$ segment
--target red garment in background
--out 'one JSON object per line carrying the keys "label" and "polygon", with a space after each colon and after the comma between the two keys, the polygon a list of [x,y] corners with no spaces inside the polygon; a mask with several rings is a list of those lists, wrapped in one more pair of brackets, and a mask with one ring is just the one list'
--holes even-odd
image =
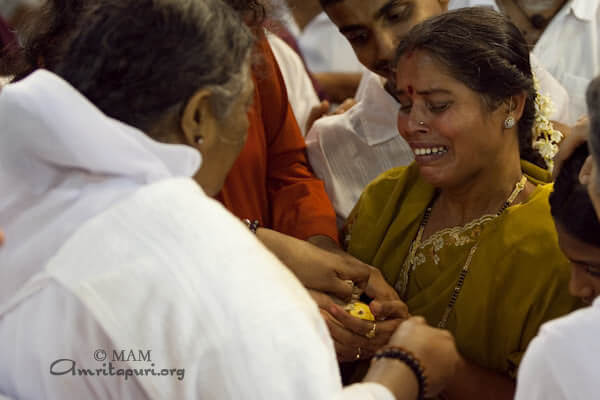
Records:
{"label": "red garment in background", "polygon": [[338,241],[335,212],[325,191],[323,182],[315,177],[309,166],[305,150],[305,144],[288,101],[285,85],[281,73],[264,34],[257,45],[258,51],[262,57],[253,70],[253,78],[255,85],[254,102],[249,114],[250,125],[246,144],[228,176],[223,189],[217,198],[233,213],[241,219],[259,220],[262,226],[302,239],[306,239],[315,235],[324,235]]}

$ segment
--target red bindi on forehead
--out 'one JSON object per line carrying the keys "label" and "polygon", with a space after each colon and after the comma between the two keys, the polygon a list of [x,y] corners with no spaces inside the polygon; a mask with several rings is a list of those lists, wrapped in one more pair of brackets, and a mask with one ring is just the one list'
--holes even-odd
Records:
{"label": "red bindi on forehead", "polygon": [[414,94],[414,88],[410,85],[408,85],[407,88],[407,94],[411,96]]}

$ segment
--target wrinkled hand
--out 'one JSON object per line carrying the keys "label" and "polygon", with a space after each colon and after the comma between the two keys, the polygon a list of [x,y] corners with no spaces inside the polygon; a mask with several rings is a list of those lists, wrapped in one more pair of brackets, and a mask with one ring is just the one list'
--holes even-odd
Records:
{"label": "wrinkled hand", "polygon": [[579,119],[559,145],[559,150],[554,160],[555,164],[553,172],[553,177],[556,178],[563,164],[573,153],[579,146],[587,141],[590,122],[587,116],[584,116]]}
{"label": "wrinkled hand", "polygon": [[[369,266],[370,274],[365,292],[372,300],[369,306],[376,319],[375,326],[375,336],[369,339],[366,335],[372,332],[374,323],[353,317],[329,297],[321,293],[315,293],[313,297],[321,309],[321,313],[326,322],[334,342],[339,360],[343,362],[355,361],[359,359],[367,359],[373,356],[378,349],[387,343],[398,326],[409,317],[408,309],[405,303],[401,301],[397,293],[385,280],[379,269]],[[360,358],[356,358],[360,349]]]}
{"label": "wrinkled hand", "polygon": [[[406,305],[401,300],[373,300],[369,305],[377,320],[374,322],[362,320],[351,315],[326,294],[314,291],[310,291],[313,298],[319,306],[322,315],[327,325],[334,342],[339,361],[348,362],[371,358],[377,350],[387,343],[396,329],[409,315]],[[372,332],[375,325],[374,336],[370,338],[366,336]]]}
{"label": "wrinkled hand", "polygon": [[[370,274],[367,286],[365,290],[365,294],[372,299],[379,301],[400,300],[399,296],[395,289],[389,285],[383,276],[380,270],[374,267],[369,266],[370,270]],[[372,309],[372,310],[377,317],[376,311]]]}
{"label": "wrinkled hand", "polygon": [[[362,320],[351,315],[340,306],[335,304],[327,309],[328,315],[325,319],[332,337],[336,345],[336,349],[340,361],[355,361],[358,350],[360,348],[360,358],[368,359],[373,356],[375,352],[387,343],[400,324],[407,318],[408,314],[405,304],[400,301],[392,301],[379,304],[380,315],[386,317],[386,320],[379,320],[374,322]],[[375,335],[369,339],[367,336],[372,331],[375,326]]]}
{"label": "wrinkled hand", "polygon": [[426,397],[434,397],[442,391],[453,376],[457,365],[460,359],[453,337],[448,331],[430,327],[426,323],[422,317],[412,317],[400,325],[388,344],[395,346],[401,347],[413,353],[420,362],[424,369],[427,380],[427,390]]}
{"label": "wrinkled hand", "polygon": [[350,300],[352,293],[352,287],[346,281],[351,280],[357,286],[363,289],[367,284],[370,274],[369,267],[357,259],[340,250],[334,251],[333,247],[327,250],[307,241],[297,239],[287,235],[267,229],[261,228],[256,232],[259,239],[291,270],[307,289],[311,289],[330,294],[344,300]]}
{"label": "wrinkled hand", "polygon": [[331,252],[306,243],[311,246],[310,251],[304,252],[305,261],[299,265],[297,275],[302,283],[309,289],[312,289],[327,293],[346,301],[351,299],[353,287],[346,281],[352,281],[354,285],[364,290],[370,275],[370,271],[368,266],[357,259],[343,252]]}

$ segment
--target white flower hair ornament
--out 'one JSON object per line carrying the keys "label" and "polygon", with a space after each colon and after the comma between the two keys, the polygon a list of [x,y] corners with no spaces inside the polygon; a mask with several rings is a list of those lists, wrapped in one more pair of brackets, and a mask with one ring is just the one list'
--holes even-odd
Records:
{"label": "white flower hair ornament", "polygon": [[538,79],[534,73],[533,77],[534,83],[534,87],[536,91],[535,108],[536,112],[534,124],[532,130],[532,147],[539,152],[545,161],[548,170],[552,172],[554,165],[554,158],[559,149],[558,145],[562,140],[564,136],[559,130],[555,129],[549,118],[553,111],[554,106],[550,97],[541,93]]}

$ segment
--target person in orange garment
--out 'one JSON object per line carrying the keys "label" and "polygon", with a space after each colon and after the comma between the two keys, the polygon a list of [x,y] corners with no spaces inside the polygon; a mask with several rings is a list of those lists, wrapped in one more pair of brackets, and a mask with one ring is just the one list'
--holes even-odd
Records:
{"label": "person in orange garment", "polygon": [[323,182],[315,177],[309,166],[305,150],[305,143],[289,104],[282,76],[265,36],[261,31],[258,38],[257,49],[260,59],[254,64],[253,73],[255,88],[253,104],[249,112],[250,125],[246,144],[228,176],[223,189],[218,198],[232,213],[242,219],[257,220],[260,225],[303,240],[316,236],[328,237],[333,244],[339,242],[334,209],[325,191]]}
{"label": "person in orange garment", "polygon": [[407,316],[405,305],[389,292],[379,271],[350,256],[339,248],[335,213],[321,181],[315,177],[308,163],[304,141],[288,101],[285,84],[278,66],[264,33],[262,25],[265,18],[265,4],[263,0],[226,0],[253,29],[257,37],[256,58],[253,69],[253,78],[255,85],[254,101],[249,113],[249,126],[247,142],[226,180],[223,189],[217,197],[231,212],[247,223],[264,245],[276,255],[298,278],[310,292],[325,311],[331,306],[330,299],[322,293],[328,293],[345,300],[351,299],[353,287],[346,282],[350,280],[374,300],[371,307],[378,321],[389,320],[387,324],[381,324],[376,339],[387,340],[397,325]]}

